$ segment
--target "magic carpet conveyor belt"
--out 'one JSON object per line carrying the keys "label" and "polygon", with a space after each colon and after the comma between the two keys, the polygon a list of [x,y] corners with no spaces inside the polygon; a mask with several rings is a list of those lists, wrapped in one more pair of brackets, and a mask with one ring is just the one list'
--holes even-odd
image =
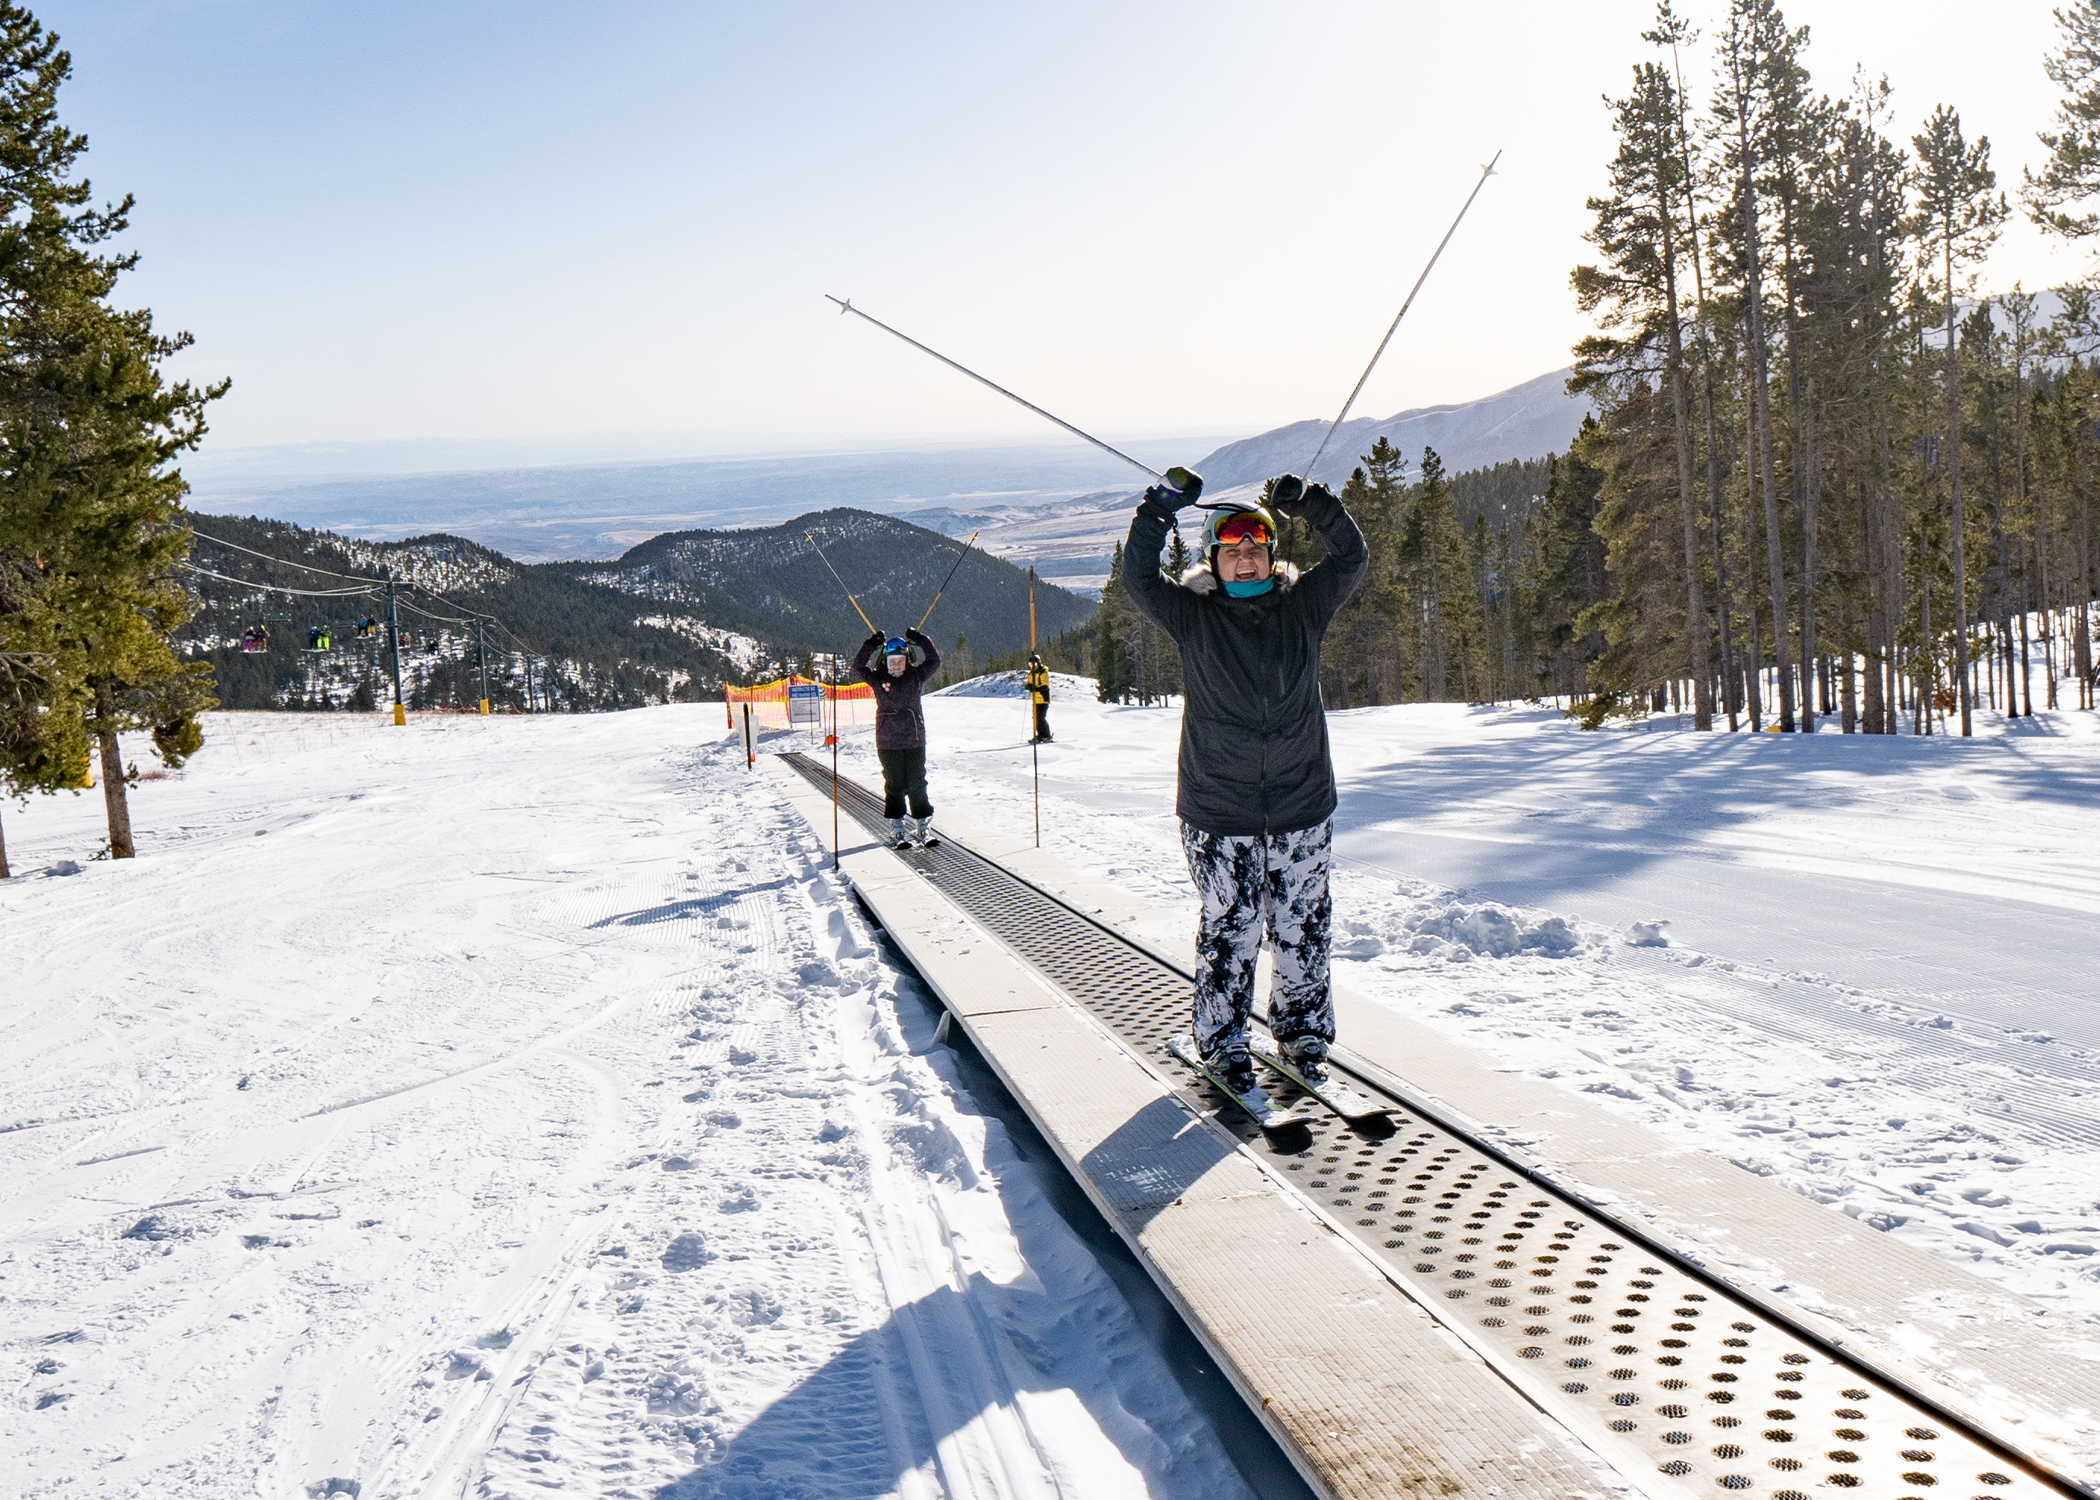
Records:
{"label": "magic carpet conveyor belt", "polygon": [[[1268,1137],[1201,1077],[1168,1054],[1167,1038],[1186,1028],[1192,975],[985,857],[948,839],[933,849],[897,852],[897,859],[1078,1007],[1263,1166],[1269,1176],[1371,1259],[1391,1282],[1645,1495],[1664,1497],[1732,1493],[1786,1500],[1843,1492],[1860,1500],[1974,1500],[2081,1493],[1936,1404],[1928,1392],[1905,1388],[1556,1188],[1394,1087],[1381,1069],[1342,1067],[1359,1091],[1392,1103],[1393,1115],[1379,1127],[1352,1126],[1271,1073],[1262,1082],[1302,1123],[1302,1130]],[[876,796],[841,778],[839,809],[878,841],[888,832]],[[830,798],[831,768],[805,755],[780,758]]]}

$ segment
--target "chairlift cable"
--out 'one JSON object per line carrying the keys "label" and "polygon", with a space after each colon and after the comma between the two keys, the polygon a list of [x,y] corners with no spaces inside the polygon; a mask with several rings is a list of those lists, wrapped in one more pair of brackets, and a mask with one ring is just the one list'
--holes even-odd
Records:
{"label": "chairlift cable", "polygon": [[206,541],[268,561],[327,576],[358,581],[381,582],[362,575],[347,575],[268,554],[203,533],[191,526],[192,534]]}
{"label": "chairlift cable", "polygon": [[257,590],[283,594],[310,597],[349,597],[368,596],[379,591],[375,587],[326,591],[306,590],[268,584],[242,579],[203,568],[185,561],[182,566],[193,573]]}

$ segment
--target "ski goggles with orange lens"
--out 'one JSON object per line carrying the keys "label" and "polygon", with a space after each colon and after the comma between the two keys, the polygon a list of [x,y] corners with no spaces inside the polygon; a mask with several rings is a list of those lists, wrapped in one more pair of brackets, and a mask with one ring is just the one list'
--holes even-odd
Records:
{"label": "ski goggles with orange lens", "polygon": [[1270,526],[1259,514],[1243,512],[1228,517],[1219,522],[1214,533],[1217,543],[1227,546],[1246,541],[1265,546],[1272,545],[1274,539]]}

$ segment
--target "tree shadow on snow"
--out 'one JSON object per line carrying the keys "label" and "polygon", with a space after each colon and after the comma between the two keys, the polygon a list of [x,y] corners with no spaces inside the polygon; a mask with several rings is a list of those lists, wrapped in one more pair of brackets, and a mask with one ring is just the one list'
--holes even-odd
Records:
{"label": "tree shadow on snow", "polygon": [[[1661,861],[1718,852],[1749,815],[1790,810],[1809,816],[1883,796],[1945,795],[1952,803],[1972,798],[1960,782],[1969,775],[1992,778],[1992,794],[2033,817],[2052,804],[2100,805],[2100,769],[2028,763],[2007,741],[1865,736],[1550,734],[1431,746],[1388,759],[1344,731],[1336,748],[1377,757],[1338,777],[1337,852],[1370,856],[1372,863],[1525,904],[1552,905]],[[1479,824],[1494,828],[1496,840],[1477,844],[1477,857],[1446,861],[1445,868],[1406,869],[1409,836],[1465,840],[1474,829],[1450,814],[1470,804],[1481,806]],[[1376,824],[1414,821],[1416,830],[1378,830]],[[1921,769],[1940,773],[1933,786],[1918,786]],[[1376,847],[1346,847],[1369,836]]]}
{"label": "tree shadow on snow", "polygon": [[[1089,1335],[1044,1294],[972,1276],[962,1291],[946,1286],[893,1311],[886,1323],[859,1335],[722,1445],[700,1468],[651,1492],[654,1500],[857,1500],[896,1492],[901,1476],[918,1470],[936,1475],[943,1494],[1028,1493],[1036,1489],[1037,1446],[1016,1417],[1016,1395],[1069,1390],[1085,1404],[1095,1424],[1140,1472],[1157,1474],[1170,1456],[1140,1415],[1127,1411],[1106,1383]],[[678,1422],[692,1439],[705,1441],[709,1426],[651,1402],[657,1420]]]}
{"label": "tree shadow on snow", "polygon": [[[894,1309],[886,1322],[855,1337],[685,1476],[654,1491],[652,1500],[850,1500],[896,1492],[905,1474],[931,1472],[944,1494],[1031,1493],[1040,1464],[1038,1444],[1016,1418],[1031,1394],[1068,1393],[1135,1470],[1153,1480],[1178,1476],[1190,1492],[1234,1489],[1232,1478],[1271,1500],[1310,1500],[1311,1492],[1119,1240],[1108,1256],[1099,1243],[1116,1237],[1074,1183],[1046,1206],[1079,1234],[1126,1302],[1105,1325],[1098,1319],[1107,1304],[1059,1299],[1033,1281],[1009,1286],[975,1275]],[[1142,1227],[1234,1150],[1162,1097],[1135,1113],[1086,1156],[1081,1170],[1128,1224]],[[964,1081],[1004,1121],[1020,1112],[964,1037],[951,1055]],[[1148,1386],[1110,1377],[1141,1346],[1152,1350],[1171,1378]],[[1218,1446],[1192,1464],[1184,1429],[1192,1420],[1209,1424]],[[652,1409],[703,1442],[716,1428],[652,1401]],[[1023,1162],[1051,1153],[1031,1127],[1020,1126],[1014,1141]],[[1024,1212],[1014,1225],[1030,1258],[1049,1246],[1035,1246]]]}
{"label": "tree shadow on snow", "polygon": [[699,897],[677,900],[625,913],[618,913],[588,924],[588,931],[608,928],[652,925],[682,918],[716,913],[733,905],[746,896],[783,889],[796,882],[793,876],[780,878]]}

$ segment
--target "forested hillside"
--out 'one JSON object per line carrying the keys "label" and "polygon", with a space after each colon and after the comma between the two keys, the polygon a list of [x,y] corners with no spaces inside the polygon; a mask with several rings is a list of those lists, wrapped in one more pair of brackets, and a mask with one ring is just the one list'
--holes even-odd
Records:
{"label": "forested hillside", "polygon": [[2091,706],[2092,468],[2100,322],[2088,288],[2061,288],[2059,317],[2019,286],[1990,296],[1992,245],[2015,210],[2049,232],[2077,240],[2094,232],[2100,160],[2088,123],[2100,114],[2100,11],[2059,10],[2060,49],[2035,67],[2061,88],[2062,133],[2042,137],[2049,159],[2010,201],[1984,140],[1949,103],[1899,125],[1890,86],[1869,66],[1835,98],[1812,84],[1805,29],[1792,29],[1772,0],[1734,0],[1714,44],[1719,66],[1702,99],[1679,90],[1675,56],[1689,32],[1666,7],[1611,110],[1619,146],[1590,208],[1597,262],[1574,269],[1572,290],[1599,330],[1579,345],[1575,382],[1600,408],[1548,486],[1544,531],[1511,547],[1531,564],[1513,576],[1547,683],[1601,694],[1594,715],[1680,700],[1696,721],[1808,730],[1822,714],[1868,733],[1968,731],[1979,702],[2015,714],[2055,703],[2066,675],[2080,706]]}
{"label": "forested hillside", "polygon": [[[654,539],[613,562],[525,565],[464,539],[440,535],[372,543],[258,518],[195,515],[189,582],[198,609],[172,637],[184,659],[211,665],[220,701],[230,707],[366,708],[392,700],[391,663],[385,651],[386,575],[395,579],[405,700],[410,708],[467,708],[482,696],[476,618],[487,653],[489,698],[498,707],[588,711],[716,695],[724,683],[855,648],[868,631],[806,537],[814,531],[873,619],[896,632],[919,620],[951,567],[956,573],[927,626],[951,659],[947,676],[969,675],[986,657],[1025,647],[1029,628],[1026,573],[974,551],[956,567],[959,544],[907,523],[858,511],[836,509],[765,530],[674,533]],[[1039,583],[1036,615],[1045,638],[1090,619],[1093,603]],[[258,626],[268,634],[267,650],[243,649]]]}
{"label": "forested hillside", "polygon": [[[213,667],[219,700],[228,707],[372,707],[391,700],[390,666],[384,648],[385,574],[395,577],[405,698],[411,708],[470,707],[481,697],[474,619],[483,616],[491,701],[498,706],[576,711],[633,706],[714,693],[763,649],[680,613],[638,610],[631,598],[580,582],[562,568],[524,566],[467,540],[439,535],[377,544],[261,519],[193,515],[192,586],[198,612],[175,636],[178,650]],[[242,636],[258,625],[268,630],[267,651],[243,651]]]}
{"label": "forested hillside", "polygon": [[[1325,640],[1322,683],[1329,706],[1564,695],[1582,700],[1586,721],[1677,707],[1696,725],[1811,730],[1827,715],[1845,732],[1969,733],[1978,704],[2009,715],[2094,702],[2092,489],[2100,407],[2100,300],[2087,285],[1986,295],[1993,243],[2016,207],[2001,187],[1989,148],[1947,104],[1901,129],[1885,82],[1836,98],[1815,90],[1807,66],[1807,30],[1790,28],[1774,0],[1733,0],[1714,43],[1719,68],[1702,102],[1679,88],[1679,53],[1691,34],[1666,3],[1611,110],[1618,148],[1589,207],[1597,262],[1573,268],[1571,292],[1598,329],[1578,345],[1571,386],[1597,405],[1567,453],[1449,478],[1436,454],[1374,444],[1340,491],[1368,537],[1372,565]],[[2017,206],[2045,231],[2076,241],[2100,232],[2100,9],[2058,11],[2060,48],[2038,66],[2063,92],[2044,170],[2026,175]],[[1121,556],[1104,598],[1096,655],[1104,695],[1144,699],[1179,689],[1174,655],[1120,594]],[[1309,562],[1318,546],[1294,525],[1278,552]]]}
{"label": "forested hillside", "polygon": [[[901,520],[850,508],[808,514],[774,528],[666,533],[636,547],[611,564],[557,565],[582,581],[680,609],[720,626],[772,642],[792,655],[852,650],[869,632],[846,593],[849,589],[875,626],[892,634],[918,622],[952,570],[953,576],[925,628],[944,651],[975,659],[1025,648],[1029,631],[1027,574],[1011,564],[974,549],[963,556],[964,543]],[[1046,637],[1090,619],[1094,602],[1039,582],[1035,591],[1038,629]]]}

